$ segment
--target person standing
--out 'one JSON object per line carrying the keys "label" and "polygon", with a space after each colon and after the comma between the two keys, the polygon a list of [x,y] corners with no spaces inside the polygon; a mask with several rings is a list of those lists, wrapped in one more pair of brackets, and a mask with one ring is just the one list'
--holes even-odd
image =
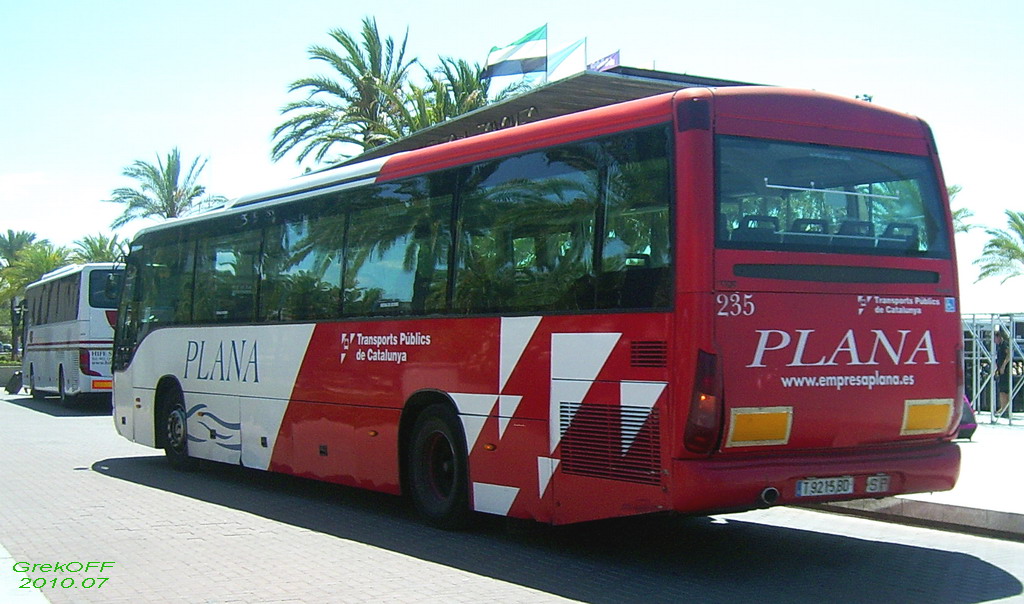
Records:
{"label": "person standing", "polygon": [[996,415],[1000,416],[1007,410],[1009,403],[1010,377],[1009,352],[1009,341],[1007,335],[1001,326],[996,328],[994,335],[994,341],[996,348],[996,354],[995,377],[997,386],[999,405]]}

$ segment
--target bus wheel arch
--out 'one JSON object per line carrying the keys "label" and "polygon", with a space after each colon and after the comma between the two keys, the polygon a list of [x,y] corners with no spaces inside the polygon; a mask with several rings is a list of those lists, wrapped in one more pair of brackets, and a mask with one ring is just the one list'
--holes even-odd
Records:
{"label": "bus wheel arch", "polygon": [[189,456],[188,443],[187,418],[183,390],[175,377],[165,376],[158,383],[155,395],[154,431],[157,448],[163,448],[172,467],[179,470],[192,470],[198,468],[198,459]]}
{"label": "bus wheel arch", "polygon": [[29,364],[29,389],[31,398],[35,400],[43,400],[45,397],[44,393],[36,388],[36,375],[34,369],[34,364]]}
{"label": "bus wheel arch", "polygon": [[403,412],[400,425],[400,456],[403,492],[409,495],[418,512],[431,524],[446,529],[466,528],[471,518],[469,503],[469,471],[466,438],[455,404],[450,397],[440,391],[420,391],[410,398]]}

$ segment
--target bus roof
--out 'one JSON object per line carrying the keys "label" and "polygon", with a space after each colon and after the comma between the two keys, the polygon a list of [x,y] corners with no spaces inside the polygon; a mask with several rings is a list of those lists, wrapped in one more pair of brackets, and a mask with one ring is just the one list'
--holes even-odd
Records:
{"label": "bus roof", "polygon": [[[174,219],[140,230],[136,237],[170,228],[247,211],[256,206],[271,205],[317,193],[328,193],[420,173],[424,173],[486,158],[498,151],[511,152],[518,146],[537,147],[537,136],[547,124],[569,120],[578,122],[566,130],[568,138],[579,139],[581,132],[576,126],[587,124],[611,132],[622,127],[611,116],[620,115],[634,125],[640,126],[633,119],[637,110],[652,117],[670,115],[665,111],[674,93],[699,96],[710,91],[717,97],[731,99],[728,106],[739,107],[752,103],[772,102],[782,108],[788,100],[804,99],[812,105],[824,98],[848,101],[851,114],[868,115],[890,114],[893,125],[915,118],[860,101],[814,91],[787,89],[659,72],[621,68],[631,74],[585,72],[544,86],[494,106],[510,109],[515,98],[520,103],[533,100],[540,104],[543,95],[561,91],[554,99],[585,96],[580,86],[601,97],[575,104],[566,102],[550,116],[534,116],[530,122],[516,127],[476,133],[446,141],[436,140],[443,125],[448,129],[458,123],[463,127],[487,115],[481,109],[441,125],[428,128],[399,141],[376,148],[347,163],[298,177],[288,184],[268,191],[243,196],[216,209],[200,214]],[[792,108],[799,115],[809,107],[798,101]],[[676,79],[657,78],[648,74],[676,76]],[[905,137],[908,128],[898,128]]]}
{"label": "bus roof", "polygon": [[[524,94],[514,96],[412,134],[399,140],[370,150],[342,164],[298,177],[293,182],[273,190],[243,196],[216,209],[192,216],[174,219],[140,230],[135,237],[162,229],[224,215],[243,207],[282,200],[311,191],[330,191],[371,183],[385,163],[403,153],[473,136],[491,134],[508,129],[510,125],[534,123],[587,110],[649,97],[686,88],[702,87],[760,86],[756,84],[723,79],[619,66],[602,72],[586,71],[543,85]],[[512,124],[508,116],[518,116]]]}
{"label": "bus roof", "polygon": [[83,271],[87,269],[113,269],[121,266],[117,263],[104,262],[100,263],[95,263],[73,264],[62,267],[43,275],[36,281],[26,286],[26,289],[43,284],[43,283],[66,277]]}

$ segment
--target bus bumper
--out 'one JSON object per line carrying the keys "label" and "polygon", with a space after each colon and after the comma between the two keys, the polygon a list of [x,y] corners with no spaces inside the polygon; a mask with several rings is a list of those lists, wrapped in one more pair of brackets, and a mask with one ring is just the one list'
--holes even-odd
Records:
{"label": "bus bumper", "polygon": [[678,512],[701,513],[747,510],[775,505],[798,505],[869,498],[879,498],[902,494],[950,490],[956,485],[960,466],[960,449],[956,443],[942,442],[928,445],[866,452],[801,454],[768,456],[762,451],[753,456],[718,455],[702,459],[676,459],[673,463],[671,495],[673,509]]}

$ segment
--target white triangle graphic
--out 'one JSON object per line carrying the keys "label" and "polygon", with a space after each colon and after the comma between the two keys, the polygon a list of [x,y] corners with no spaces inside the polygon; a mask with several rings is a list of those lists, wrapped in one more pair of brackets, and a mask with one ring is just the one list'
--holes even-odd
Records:
{"label": "white triangle graphic", "polygon": [[622,334],[616,333],[552,333],[551,348],[551,357],[552,379],[595,380]]}
{"label": "white triangle graphic", "polygon": [[460,415],[467,441],[467,451],[472,452],[475,446],[484,425],[488,417],[465,415]]}
{"label": "white triangle graphic", "polygon": [[541,321],[541,317],[501,318],[499,377],[499,392],[503,391],[509,378],[519,361],[525,349]]}
{"label": "white triangle graphic", "polygon": [[[620,387],[620,405],[645,408],[648,415],[666,387],[666,383],[642,382],[621,382]],[[621,437],[622,452],[625,453],[634,442],[641,426],[635,423],[623,426]]]}
{"label": "white triangle graphic", "polygon": [[[561,411],[561,403],[582,403],[593,382],[607,361],[615,345],[621,337],[621,333],[556,333],[551,335],[551,396],[549,410],[549,424],[550,452],[554,452],[564,432],[560,415]],[[571,416],[564,422],[567,427],[572,420]]]}
{"label": "white triangle graphic", "polygon": [[499,439],[503,436],[504,432],[515,413],[523,397],[514,395],[500,395],[498,400],[499,418]]}
{"label": "white triangle graphic", "polygon": [[483,426],[490,415],[498,399],[496,395],[458,393],[451,393],[452,398],[457,406],[467,439],[467,450],[471,452],[474,448]]}
{"label": "white triangle graphic", "polygon": [[539,497],[543,497],[549,484],[551,479],[559,464],[560,460],[547,457],[538,457]]}
{"label": "white triangle graphic", "polygon": [[473,487],[473,507],[475,511],[500,515],[507,515],[520,489],[516,487],[474,482]]}
{"label": "white triangle graphic", "polygon": [[563,427],[568,427],[575,415],[575,410],[570,411],[571,415],[563,421],[561,417],[561,403],[582,403],[593,383],[592,381],[578,381],[552,380],[551,388],[549,432],[550,442],[550,452],[554,452],[557,447],[564,432]]}

